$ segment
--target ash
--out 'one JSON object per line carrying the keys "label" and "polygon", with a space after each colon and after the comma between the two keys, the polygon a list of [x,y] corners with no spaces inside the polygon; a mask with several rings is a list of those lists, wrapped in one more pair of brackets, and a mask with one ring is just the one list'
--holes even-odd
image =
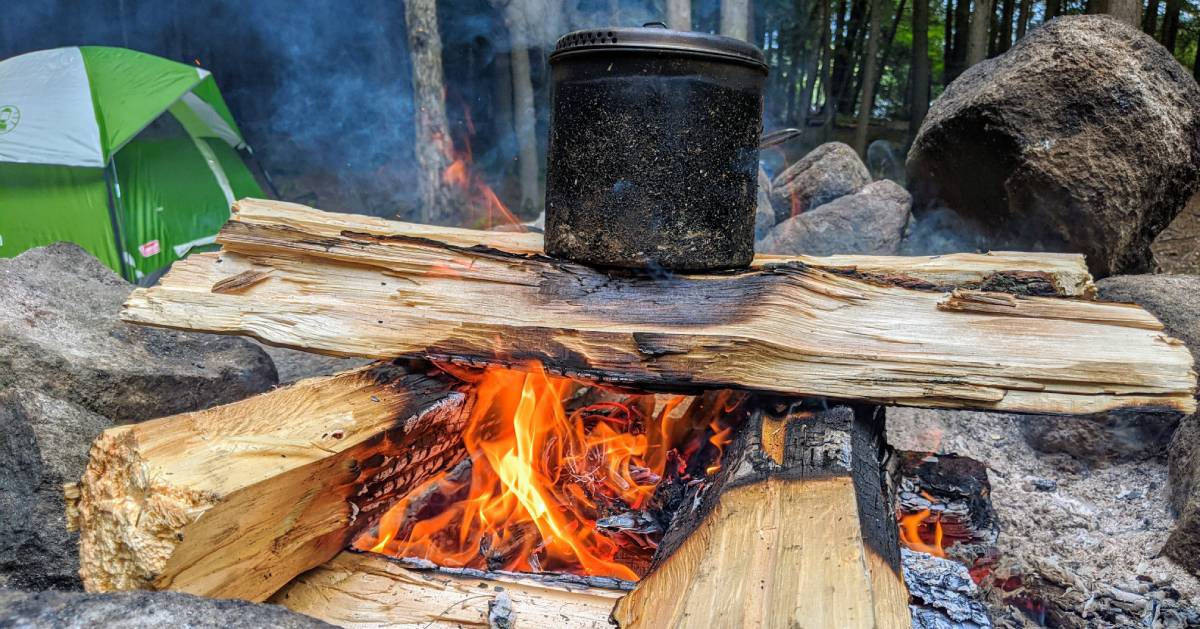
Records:
{"label": "ash", "polygon": [[1064,454],[1041,454],[1028,446],[1021,430],[1025,422],[1051,421],[1055,418],[955,411],[888,409],[889,444],[900,449],[964,455],[987,464],[993,504],[1000,520],[999,561],[989,578],[983,581],[984,596],[995,627],[1200,627],[1200,581],[1158,554],[1175,521],[1168,509],[1166,460],[1154,459],[1131,462],[1086,462]]}

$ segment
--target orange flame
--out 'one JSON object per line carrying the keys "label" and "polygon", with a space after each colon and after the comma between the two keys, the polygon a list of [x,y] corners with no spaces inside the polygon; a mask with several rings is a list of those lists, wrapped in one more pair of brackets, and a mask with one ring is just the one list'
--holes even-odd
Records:
{"label": "orange flame", "polygon": [[[924,509],[920,511],[908,514],[901,514],[899,518],[900,538],[901,543],[911,550],[923,552],[939,557],[946,557],[945,548],[943,541],[944,537],[940,514],[930,522],[931,509]],[[923,490],[922,495],[929,501],[936,503],[936,499]]]}
{"label": "orange flame", "polygon": [[461,150],[456,148],[452,140],[439,136],[434,139],[441,151],[451,163],[442,171],[442,183],[458,190],[465,204],[465,209],[469,215],[463,223],[474,223],[474,227],[490,229],[498,225],[506,225],[514,227],[518,231],[526,231],[525,225],[509,210],[483,178],[473,171],[473,154],[469,138],[474,134],[474,127],[469,108],[464,107],[467,133]]}
{"label": "orange flame", "polygon": [[[441,565],[538,572],[543,571],[570,572],[635,580],[640,575],[621,561],[623,546],[617,537],[607,535],[596,526],[601,517],[644,509],[667,470],[671,449],[682,451],[685,444],[705,443],[709,421],[685,431],[669,419],[682,397],[667,401],[656,418],[643,417],[633,401],[592,403],[568,414],[561,400],[570,398],[577,385],[569,379],[549,376],[536,362],[525,372],[490,366],[481,373],[453,367],[446,370],[475,384],[476,401],[462,438],[472,460],[469,480],[460,480],[445,472],[408,495],[385,514],[376,530],[356,539],[355,548],[399,556],[425,558]],[[728,442],[732,430],[717,419],[711,422],[712,437],[708,440],[720,451]],[[652,552],[654,546],[636,533],[640,550]]]}

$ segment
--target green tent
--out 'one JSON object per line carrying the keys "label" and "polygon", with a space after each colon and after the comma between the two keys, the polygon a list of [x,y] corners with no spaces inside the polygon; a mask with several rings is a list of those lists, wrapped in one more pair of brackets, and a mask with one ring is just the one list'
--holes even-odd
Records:
{"label": "green tent", "polygon": [[12,257],[29,248],[64,240],[78,243],[129,280],[140,279],[186,255],[192,248],[211,244],[236,198],[264,195],[237,151],[248,149],[209,71],[126,49],[84,46],[38,51],[0,61],[0,257]]}

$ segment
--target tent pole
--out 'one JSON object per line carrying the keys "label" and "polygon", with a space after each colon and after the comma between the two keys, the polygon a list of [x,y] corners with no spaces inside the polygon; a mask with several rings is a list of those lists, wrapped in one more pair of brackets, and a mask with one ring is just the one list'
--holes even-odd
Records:
{"label": "tent pole", "polygon": [[104,178],[106,184],[109,216],[113,232],[121,278],[129,282],[133,281],[131,272],[129,270],[125,257],[127,253],[124,244],[123,232],[118,210],[119,199],[116,192],[118,184],[116,178],[115,163],[110,159],[109,166],[104,169]]}

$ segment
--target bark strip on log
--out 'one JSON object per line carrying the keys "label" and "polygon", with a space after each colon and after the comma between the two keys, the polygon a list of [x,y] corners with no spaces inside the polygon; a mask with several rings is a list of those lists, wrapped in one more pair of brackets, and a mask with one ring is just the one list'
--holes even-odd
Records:
{"label": "bark strip on log", "polygon": [[81,577],[87,590],[168,589],[213,597],[262,601],[295,576],[331,558],[347,546],[358,532],[372,525],[393,501],[433,474],[454,465],[466,455],[459,436],[467,415],[467,397],[448,379],[406,373],[392,365],[378,364],[329,377],[308,380],[236,403],[107,430],[93,443],[83,481],[69,491],[69,509],[80,532]]}
{"label": "bark strip on log", "polygon": [[[539,359],[552,372],[646,389],[693,391],[706,388],[740,388],[902,405],[1047,413],[1092,413],[1124,408],[1193,412],[1195,379],[1190,352],[1165,334],[1158,320],[1136,306],[976,292],[951,296],[866,281],[792,261],[724,275],[659,276],[605,273],[566,261],[467,244],[466,230],[454,230],[454,244],[430,239],[431,228],[386,224],[394,233],[384,235],[343,229],[352,220],[289,207],[277,224],[267,222],[260,207],[251,223],[239,211],[219,235],[223,253],[195,255],[175,265],[159,286],[135,291],[121,312],[124,320],[149,325],[254,336],[269,343],[323,353],[379,358],[418,356],[448,361],[507,364]],[[213,284],[249,270],[274,270],[269,277],[237,293],[212,294]]]}
{"label": "bark strip on log", "polygon": [[868,407],[857,412],[845,406],[818,412],[799,409],[788,400],[766,403],[759,397],[733,443],[729,445],[717,478],[683,503],[698,505],[678,516],[662,539],[653,570],[617,606],[614,616],[622,627],[812,626],[817,627],[909,627],[908,596],[900,573],[898,540],[883,486],[883,418]]}
{"label": "bark strip on log", "polygon": [[[956,288],[1045,296],[1095,298],[1096,290],[1082,254],[991,252],[986,254],[962,253],[931,256],[871,256],[857,255],[811,256],[785,256],[762,254],[756,256],[752,268],[795,263],[850,276],[877,284],[948,293]],[[336,237],[346,231],[381,236],[403,235],[424,238],[462,247],[482,246],[516,254],[540,255],[543,251],[543,235],[535,232],[496,232],[398,222],[361,215],[323,212],[302,205],[271,200],[243,199],[234,204],[236,220],[247,224],[288,226],[313,235]]]}
{"label": "bark strip on log", "polygon": [[587,629],[608,629],[613,605],[625,592],[620,590],[560,584],[530,576],[490,573],[479,575],[456,575],[438,571],[418,571],[407,568],[396,560],[370,553],[361,554],[347,551],[295,579],[271,598],[270,602],[342,627],[362,628],[379,627],[421,628],[506,626],[511,627],[567,627]]}

